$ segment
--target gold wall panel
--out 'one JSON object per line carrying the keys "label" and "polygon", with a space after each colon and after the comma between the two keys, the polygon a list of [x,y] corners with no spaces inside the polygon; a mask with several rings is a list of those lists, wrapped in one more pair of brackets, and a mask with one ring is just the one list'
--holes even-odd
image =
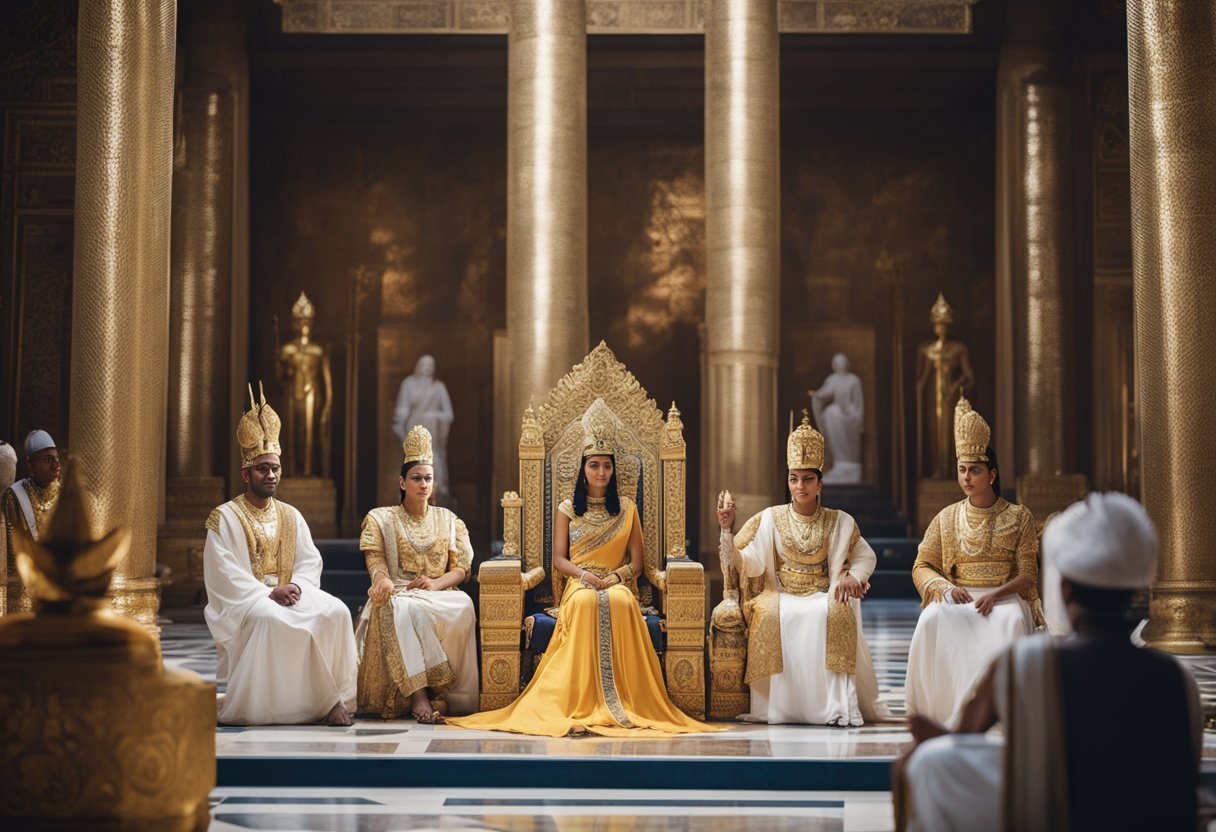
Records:
{"label": "gold wall panel", "polygon": [[[276,0],[282,8],[282,31],[296,33],[376,33],[505,34],[510,24],[511,0]],[[971,7],[977,0],[779,0],[780,32],[838,34],[970,34],[972,26]],[[706,7],[712,0],[587,0],[586,31],[591,34],[657,34],[698,33],[704,30]]]}
{"label": "gold wall panel", "polygon": [[1216,143],[1216,76],[1212,71],[1216,45],[1216,14],[1209,3],[1128,3],[1131,185],[1134,307],[1144,503],[1158,528],[1161,549],[1157,580],[1151,589],[1149,623],[1143,635],[1151,645],[1177,652],[1216,652],[1216,520],[1207,489],[1197,482],[1194,458],[1202,457],[1216,428],[1212,391],[1216,384],[1216,341],[1211,334],[1211,323],[1216,317]]}

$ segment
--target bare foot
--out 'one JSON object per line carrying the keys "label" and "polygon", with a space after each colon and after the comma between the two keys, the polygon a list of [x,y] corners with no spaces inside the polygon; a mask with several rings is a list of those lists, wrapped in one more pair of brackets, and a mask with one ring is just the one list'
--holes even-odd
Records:
{"label": "bare foot", "polygon": [[412,696],[412,705],[411,712],[419,724],[433,724],[441,719],[436,712],[426,694],[425,688],[415,692]]}
{"label": "bare foot", "polygon": [[326,717],[322,720],[323,724],[333,726],[348,726],[352,725],[352,720],[349,713],[343,704],[339,701],[331,710]]}

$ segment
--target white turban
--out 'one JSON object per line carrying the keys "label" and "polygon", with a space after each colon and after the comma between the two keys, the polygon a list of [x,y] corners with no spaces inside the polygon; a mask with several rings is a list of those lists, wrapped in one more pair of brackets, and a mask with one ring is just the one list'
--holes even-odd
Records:
{"label": "white turban", "polygon": [[1155,577],[1158,551],[1157,534],[1145,509],[1139,502],[1124,494],[1115,492],[1095,493],[1066,509],[1050,522],[1043,533],[1042,546],[1045,560],[1053,564],[1062,577],[1090,587],[1114,590],[1133,590],[1148,587]]}
{"label": "white turban", "polygon": [[34,430],[29,433],[25,440],[24,446],[27,457],[31,456],[36,453],[43,450],[56,447],[55,443],[51,436],[45,430]]}

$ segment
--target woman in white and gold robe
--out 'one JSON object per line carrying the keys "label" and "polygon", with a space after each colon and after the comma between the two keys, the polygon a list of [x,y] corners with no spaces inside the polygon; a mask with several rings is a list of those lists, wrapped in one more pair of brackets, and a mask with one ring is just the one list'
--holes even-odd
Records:
{"label": "woman in white and gold robe", "polygon": [[429,433],[418,425],[408,435],[401,480],[402,504],[373,509],[364,520],[360,541],[372,582],[367,603],[355,627],[360,659],[357,711],[392,718],[411,712],[421,723],[437,720],[433,699],[443,699],[448,713],[464,714],[478,709],[478,682],[475,609],[469,596],[457,588],[471,573],[473,554],[466,525],[449,509],[427,504],[434,483]]}
{"label": "woman in white and gold robe", "polygon": [[819,506],[824,438],[805,420],[790,437],[787,450],[791,503],[767,508],[746,522],[736,537],[729,530],[734,518],[733,504],[727,499],[717,513],[723,529],[719,546],[724,569],[737,570],[740,585],[748,585],[743,609],[749,626],[745,680],[750,688],[750,713],[741,717],[749,721],[856,726],[876,719],[877,681],[861,625],[860,601],[877,559],[850,514]]}
{"label": "woman in white and gold robe", "polygon": [[1030,510],[999,497],[999,475],[987,425],[963,397],[956,408],[955,425],[959,481],[966,498],[943,509],[931,522],[920,545],[911,575],[924,603],[909,649],[906,692],[907,710],[951,726],[989,664],[1018,639],[1044,623],[1037,591],[1038,561],[1038,530]]}

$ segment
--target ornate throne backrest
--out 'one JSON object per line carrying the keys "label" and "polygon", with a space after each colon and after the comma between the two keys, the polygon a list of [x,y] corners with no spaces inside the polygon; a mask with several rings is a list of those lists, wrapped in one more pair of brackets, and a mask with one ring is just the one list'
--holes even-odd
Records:
{"label": "ornate throne backrest", "polygon": [[673,404],[667,419],[630,372],[617,359],[603,341],[550,391],[539,411],[528,410],[524,415],[520,445],[520,492],[504,495],[504,552],[520,555],[531,607],[555,604],[560,599],[561,581],[552,572],[553,520],[558,504],[571,497],[582,460],[584,439],[592,426],[610,427],[616,438],[618,491],[636,501],[644,529],[645,573],[638,585],[642,603],[658,603],[652,589],[664,590],[666,557],[685,557],[685,449],[679,412]]}

